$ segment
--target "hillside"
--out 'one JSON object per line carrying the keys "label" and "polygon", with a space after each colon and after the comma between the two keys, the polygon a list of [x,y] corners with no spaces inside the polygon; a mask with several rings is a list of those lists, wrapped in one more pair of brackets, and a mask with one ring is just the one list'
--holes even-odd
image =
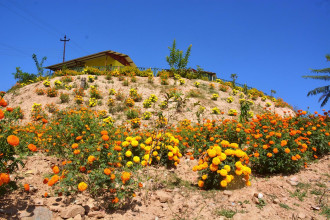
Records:
{"label": "hillside", "polygon": [[[126,121],[125,111],[130,108],[125,104],[125,100],[129,97],[130,89],[134,88],[141,97],[140,101],[135,101],[134,107],[139,113],[139,117],[143,117],[144,111],[155,112],[162,111],[164,116],[169,118],[171,124],[181,120],[188,119],[195,123],[197,122],[196,112],[198,111],[200,106],[205,107],[204,113],[201,114],[201,118],[212,119],[233,119],[238,117],[228,115],[229,110],[233,109],[237,110],[239,116],[240,107],[239,100],[248,97],[239,90],[235,96],[231,87],[227,86],[227,92],[219,90],[220,83],[197,80],[193,80],[185,79],[185,84],[181,86],[178,80],[175,82],[173,78],[169,79],[169,85],[161,85],[159,77],[154,77],[153,83],[148,83],[148,77],[136,77],[136,82],[131,82],[131,78],[127,77],[128,85],[124,87],[124,80],[120,80],[118,77],[114,77],[110,80],[106,80],[106,76],[97,76],[94,82],[88,82],[84,93],[82,106],[89,107],[89,102],[91,87],[95,85],[101,97],[95,107],[90,107],[91,109],[99,111],[104,110],[115,120],[116,124],[120,124]],[[54,104],[58,110],[69,108],[82,107],[75,102],[75,91],[80,87],[82,78],[88,78],[87,74],[78,76],[72,76],[72,82],[65,83],[68,88],[73,87],[69,90],[63,86],[59,86],[57,97],[51,97],[47,96],[46,91],[49,87],[45,87],[42,81],[25,86],[7,94],[4,97],[12,107],[20,106],[23,111],[26,115],[22,123],[27,122],[31,119],[31,111],[34,103],[40,104],[44,108],[49,104]],[[275,103],[268,97],[262,102],[261,97],[257,97],[252,106],[251,109],[254,115],[263,113],[269,111],[283,116],[295,115],[294,111],[288,107],[275,107]],[[165,93],[175,91],[181,94],[182,99],[187,101],[178,110],[176,107],[177,103],[169,103],[169,108],[161,109],[159,105],[165,100]],[[158,101],[152,104],[150,108],[143,108],[143,101],[149,98],[151,94],[157,95]],[[66,103],[62,103],[59,97],[61,92],[69,95],[69,101]],[[109,89],[113,89],[118,93],[122,93],[123,98],[120,100],[114,95],[109,95]],[[55,81],[63,81],[62,77],[56,77],[50,80],[50,87],[54,87]],[[220,114],[212,114],[212,110],[215,106],[220,110]],[[113,106],[108,107],[108,101],[111,97],[114,101]],[[211,99],[213,94],[218,94],[219,96],[216,101]],[[37,95],[37,90],[44,90],[45,94],[41,95]],[[226,101],[229,97],[233,98],[232,104]],[[195,82],[199,82],[200,86],[196,89]],[[214,89],[210,89],[210,84],[214,84]],[[271,107],[266,107],[266,103],[270,103]],[[200,105],[193,105],[196,103],[200,103]],[[148,123],[148,120],[141,123]],[[46,113],[50,114],[46,109]]]}
{"label": "hillside", "polygon": [[13,87],[8,93],[0,93],[0,146],[0,219],[100,219],[253,219],[326,219],[330,217],[328,201],[329,193],[330,111],[312,114],[301,110],[295,112],[283,100],[265,96],[261,91],[234,86],[230,83],[176,78],[145,76],[122,76],[114,72],[102,75],[72,74],[72,76],[59,76]]}

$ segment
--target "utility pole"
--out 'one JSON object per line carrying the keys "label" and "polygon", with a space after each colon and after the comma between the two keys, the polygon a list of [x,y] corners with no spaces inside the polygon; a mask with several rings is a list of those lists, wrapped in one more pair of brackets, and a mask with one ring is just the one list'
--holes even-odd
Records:
{"label": "utility pole", "polygon": [[65,60],[65,52],[66,42],[71,40],[69,38],[67,41],[66,36],[65,34],[64,39],[65,40],[60,39],[60,41],[64,41],[64,45],[63,58],[63,63]]}

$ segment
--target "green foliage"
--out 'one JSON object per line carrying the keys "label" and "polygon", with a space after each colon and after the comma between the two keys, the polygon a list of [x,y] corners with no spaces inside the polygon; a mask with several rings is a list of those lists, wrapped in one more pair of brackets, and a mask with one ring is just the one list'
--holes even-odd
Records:
{"label": "green foliage", "polygon": [[183,55],[183,51],[176,49],[176,42],[174,39],[172,47],[168,47],[170,51],[170,55],[168,56],[166,56],[166,60],[168,63],[171,69],[176,70],[186,69],[188,62],[192,45],[189,46],[185,54],[186,55]]}
{"label": "green foliage", "polygon": [[16,73],[13,73],[15,81],[16,79],[18,83],[22,83],[26,84],[32,82],[30,81],[34,81],[37,77],[37,75],[28,73],[27,72],[23,72],[20,68],[21,67],[16,67]]}
{"label": "green foliage", "polygon": [[47,57],[45,55],[40,62],[38,60],[36,54],[33,54],[32,57],[36,65],[38,73],[38,77],[40,77],[44,76],[44,69],[43,64],[46,59],[47,61]]}
{"label": "green foliage", "polygon": [[61,103],[68,103],[70,98],[69,99],[69,94],[65,93],[61,93],[60,96]]}
{"label": "green foliage", "polygon": [[232,79],[232,85],[234,89],[236,86],[236,84],[235,83],[237,78],[238,78],[237,74],[231,74],[231,76],[230,76]]}
{"label": "green foliage", "polygon": [[[330,97],[330,85],[326,85],[326,86],[319,87],[312,90],[308,92],[307,96],[311,96],[315,95],[322,94],[320,98],[319,99],[319,103],[322,99],[321,107],[325,106],[327,103]],[[330,68],[325,68],[323,69],[312,69],[313,74],[314,73],[321,74],[326,74],[324,75],[307,75],[303,76],[303,78],[308,79],[313,79],[329,81],[330,79]],[[330,55],[326,55],[327,62],[328,61],[330,61]]]}

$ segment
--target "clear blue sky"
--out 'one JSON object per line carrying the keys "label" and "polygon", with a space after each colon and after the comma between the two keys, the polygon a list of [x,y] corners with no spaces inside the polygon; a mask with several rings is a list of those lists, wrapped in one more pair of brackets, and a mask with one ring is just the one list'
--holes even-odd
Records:
{"label": "clear blue sky", "polygon": [[[0,43],[0,53],[1,73],[0,90],[6,91],[16,83],[12,75],[18,65],[25,72],[36,73],[36,67],[31,57],[34,52],[40,60],[44,55],[48,58],[44,66],[55,64],[62,61],[63,42],[58,41],[66,34],[71,40],[67,45],[66,60],[106,50],[112,50],[128,54],[138,66],[168,68],[165,58],[169,53],[168,48],[176,38],[178,48],[184,50],[192,43],[192,48],[189,66],[195,69],[197,64],[208,71],[216,72],[219,78],[230,79],[231,73],[237,73],[239,83],[245,83],[268,93],[272,89],[277,91],[276,97],[281,97],[292,106],[306,110],[309,105],[311,111],[320,111],[320,104],[317,97],[306,97],[307,91],[328,83],[324,81],[307,79],[302,79],[302,75],[310,74],[310,68],[322,68],[330,66],[330,62],[326,62],[325,55],[330,53],[330,0],[252,0],[248,1],[232,0],[228,1],[220,0],[154,0],[150,1],[126,0],[119,1],[83,0],[76,1],[60,0],[52,1],[42,0],[0,0],[0,22],[1,26]],[[329,109],[330,101],[324,109]]]}

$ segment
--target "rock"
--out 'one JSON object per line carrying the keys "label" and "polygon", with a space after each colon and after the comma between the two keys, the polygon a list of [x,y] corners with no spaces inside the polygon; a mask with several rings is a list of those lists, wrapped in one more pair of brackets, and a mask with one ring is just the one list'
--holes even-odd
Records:
{"label": "rock", "polygon": [[159,219],[156,215],[155,220],[159,220]]}
{"label": "rock", "polygon": [[105,217],[105,213],[100,211],[93,211],[88,213],[88,217],[97,218],[104,218]]}
{"label": "rock", "polygon": [[53,205],[55,206],[50,206],[49,209],[54,212],[58,212],[62,211],[62,208],[58,206]]}
{"label": "rock", "polygon": [[43,206],[44,204],[44,200],[42,199],[35,199],[34,201],[34,205],[37,206]]}
{"label": "rock", "polygon": [[275,204],[279,204],[280,202],[280,200],[276,198],[273,200],[274,205]]}
{"label": "rock", "polygon": [[298,182],[298,178],[295,176],[291,177],[289,180],[291,181]]}
{"label": "rock", "polygon": [[12,207],[8,208],[0,209],[0,213],[3,214],[9,215],[13,215],[17,213],[17,209],[16,209]]}
{"label": "rock", "polygon": [[298,216],[298,218],[303,219],[307,218],[305,217],[307,216],[303,213],[299,213]]}
{"label": "rock", "polygon": [[299,182],[295,181],[287,180],[287,184],[288,183],[293,186],[297,186]]}
{"label": "rock", "polygon": [[224,195],[231,196],[233,194],[232,191],[226,190],[224,190],[223,193]]}
{"label": "rock", "polygon": [[45,207],[36,207],[33,211],[30,216],[22,217],[20,218],[23,220],[36,220],[40,219],[45,220],[49,220],[53,219],[52,216],[52,211]]}
{"label": "rock", "polygon": [[225,217],[221,216],[220,216],[219,220],[225,220]]}
{"label": "rock", "polygon": [[262,199],[263,198],[263,194],[262,193],[258,193],[258,197],[257,195],[258,199]]}
{"label": "rock", "polygon": [[312,205],[311,208],[314,210],[320,210],[320,207]]}
{"label": "rock", "polygon": [[255,204],[259,204],[260,202],[258,198],[254,197],[253,196],[253,201]]}
{"label": "rock", "polygon": [[25,211],[24,211],[20,213],[19,217],[22,218],[30,217],[34,214],[33,213]]}
{"label": "rock", "polygon": [[78,205],[73,205],[68,207],[64,209],[63,208],[60,214],[61,217],[64,218],[72,218],[79,214],[84,215],[85,211],[85,210],[82,206]]}
{"label": "rock", "polygon": [[173,201],[171,196],[162,191],[158,191],[160,192],[157,192],[157,196],[156,198],[162,203],[170,202]]}
{"label": "rock", "polygon": [[30,174],[34,174],[36,172],[33,170],[29,170],[25,172],[26,175]]}

